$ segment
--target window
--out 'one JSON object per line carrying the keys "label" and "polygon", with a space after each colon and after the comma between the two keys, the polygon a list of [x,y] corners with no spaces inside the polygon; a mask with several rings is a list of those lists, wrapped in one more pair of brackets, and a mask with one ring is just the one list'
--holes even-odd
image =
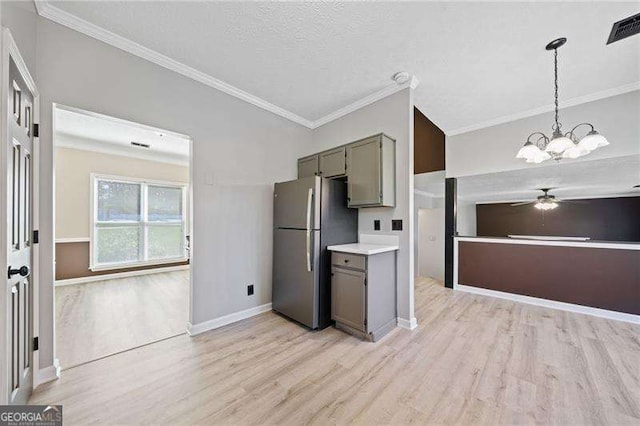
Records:
{"label": "window", "polygon": [[91,269],[110,269],[137,265],[173,262],[185,259],[186,225],[185,214],[186,186],[178,184],[147,182],[131,178],[118,178],[92,175],[93,199],[93,226],[91,242]]}

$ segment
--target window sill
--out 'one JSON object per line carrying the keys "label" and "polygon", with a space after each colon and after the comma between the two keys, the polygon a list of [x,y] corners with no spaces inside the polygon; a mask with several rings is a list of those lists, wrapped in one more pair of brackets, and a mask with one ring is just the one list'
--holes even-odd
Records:
{"label": "window sill", "polygon": [[183,262],[189,261],[189,258],[184,257],[182,258],[175,258],[142,262],[127,263],[123,263],[103,265],[90,266],[89,269],[94,272],[125,269],[142,267],[149,266],[158,266]]}

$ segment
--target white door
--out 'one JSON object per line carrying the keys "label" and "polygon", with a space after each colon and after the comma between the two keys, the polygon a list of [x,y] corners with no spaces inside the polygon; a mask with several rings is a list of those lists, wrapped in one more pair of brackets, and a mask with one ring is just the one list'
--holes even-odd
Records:
{"label": "white door", "polygon": [[9,358],[8,394],[10,404],[25,404],[30,396],[33,386],[33,287],[31,282],[33,233],[32,224],[33,189],[34,97],[13,59],[9,55],[8,96],[7,137],[8,151],[8,178],[9,182],[8,201],[8,269],[6,273],[7,281],[7,307]]}

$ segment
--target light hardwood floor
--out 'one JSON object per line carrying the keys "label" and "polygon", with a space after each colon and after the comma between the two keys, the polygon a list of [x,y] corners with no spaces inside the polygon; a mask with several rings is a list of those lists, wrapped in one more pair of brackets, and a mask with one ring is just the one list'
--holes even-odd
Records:
{"label": "light hardwood floor", "polygon": [[74,366],[109,355],[180,334],[185,333],[188,316],[189,270],[150,274],[128,278],[114,279],[74,285],[55,287],[56,307],[56,353],[63,369]]}
{"label": "light hardwood floor", "polygon": [[386,424],[591,424],[638,424],[640,417],[640,326],[448,290],[425,279],[416,283],[416,306],[419,325],[415,331],[396,329],[377,343],[364,342],[331,328],[313,334],[271,312],[194,337],[181,336],[65,371],[59,380],[36,389],[30,404],[64,404],[65,424],[308,424]]}

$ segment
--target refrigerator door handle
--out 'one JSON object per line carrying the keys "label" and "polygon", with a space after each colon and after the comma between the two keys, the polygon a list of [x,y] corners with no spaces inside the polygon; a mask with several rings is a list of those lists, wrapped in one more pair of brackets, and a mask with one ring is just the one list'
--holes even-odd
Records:
{"label": "refrigerator door handle", "polygon": [[313,198],[313,188],[308,188],[307,211],[307,217],[306,240],[306,251],[307,269],[308,273],[312,271],[311,252],[311,213]]}

